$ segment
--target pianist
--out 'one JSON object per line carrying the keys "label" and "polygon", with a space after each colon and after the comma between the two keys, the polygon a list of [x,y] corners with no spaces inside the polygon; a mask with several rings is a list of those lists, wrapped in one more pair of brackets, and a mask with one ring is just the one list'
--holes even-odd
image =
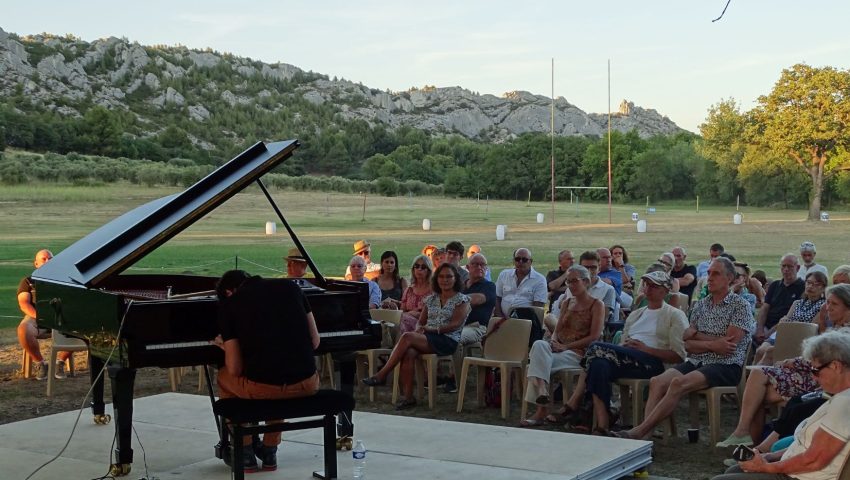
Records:
{"label": "pianist", "polygon": [[[300,288],[293,282],[283,279],[263,279],[240,270],[230,270],[222,276],[216,288],[220,300],[219,325],[221,336],[217,341],[225,352],[225,367],[219,371],[218,382],[220,398],[283,399],[313,395],[319,388],[319,378],[316,371],[313,352],[319,346],[319,335],[310,306]],[[265,433],[261,445],[251,446],[251,436],[244,437],[243,464],[246,473],[258,470],[257,458],[262,460],[262,470],[275,470],[277,446],[280,442],[280,432]]]}

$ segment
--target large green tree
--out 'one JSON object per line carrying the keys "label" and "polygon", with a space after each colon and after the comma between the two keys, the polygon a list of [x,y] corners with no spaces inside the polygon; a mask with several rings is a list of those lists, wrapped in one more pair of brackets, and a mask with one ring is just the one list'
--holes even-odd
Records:
{"label": "large green tree", "polygon": [[759,97],[757,107],[750,112],[751,123],[747,133],[748,142],[772,152],[776,155],[789,158],[810,177],[811,186],[808,220],[816,220],[820,217],[821,199],[826,181],[840,171],[850,169],[850,160],[842,152],[850,146],[850,72],[828,67],[816,68],[801,63],[784,70],[770,94]]}

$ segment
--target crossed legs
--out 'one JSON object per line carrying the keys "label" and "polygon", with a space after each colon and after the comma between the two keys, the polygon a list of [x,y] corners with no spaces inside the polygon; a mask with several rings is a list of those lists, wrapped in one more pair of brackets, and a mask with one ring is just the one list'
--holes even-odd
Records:
{"label": "crossed legs", "polygon": [[374,376],[381,382],[385,382],[388,375],[392,372],[396,365],[400,364],[400,378],[402,394],[405,398],[409,399],[413,398],[413,381],[415,370],[415,362],[420,354],[434,353],[424,334],[412,332],[406,332],[400,337],[389,358],[386,363]]}

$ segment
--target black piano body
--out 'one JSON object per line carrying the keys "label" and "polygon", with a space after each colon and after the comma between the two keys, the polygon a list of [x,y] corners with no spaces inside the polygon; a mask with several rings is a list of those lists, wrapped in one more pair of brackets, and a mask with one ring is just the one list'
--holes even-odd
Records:
{"label": "black piano body", "polygon": [[259,142],[183,192],[152,201],[118,217],[67,248],[32,274],[39,325],[83,340],[89,345],[92,379],[95,383],[92,408],[96,416],[104,414],[102,368],[107,364],[112,386],[117,444],[112,475],[128,474],[133,459],[131,446],[133,385],[136,369],[144,367],[172,367],[223,363],[223,351],[209,342],[217,335],[217,300],[213,292],[218,277],[161,274],[153,275],[119,274],[253,182],[258,184],[304,257],[316,278],[297,280],[310,302],[322,340],[317,354],[379,347],[381,338],[380,325],[368,317],[368,285],[361,282],[327,279],[320,272],[262,183],[260,177],[290,156],[299,143],[293,140],[266,144]]}

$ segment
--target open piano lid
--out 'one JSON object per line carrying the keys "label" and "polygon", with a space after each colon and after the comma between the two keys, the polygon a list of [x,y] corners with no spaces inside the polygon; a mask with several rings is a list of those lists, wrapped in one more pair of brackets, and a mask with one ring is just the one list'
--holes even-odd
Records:
{"label": "open piano lid", "polygon": [[100,282],[127,269],[149,253],[187,228],[289,157],[299,145],[297,139],[266,144],[260,141],[182,192],[157,199],[134,209],[111,221],[65,249],[33,273],[34,279],[85,286],[89,288],[97,287]]}

